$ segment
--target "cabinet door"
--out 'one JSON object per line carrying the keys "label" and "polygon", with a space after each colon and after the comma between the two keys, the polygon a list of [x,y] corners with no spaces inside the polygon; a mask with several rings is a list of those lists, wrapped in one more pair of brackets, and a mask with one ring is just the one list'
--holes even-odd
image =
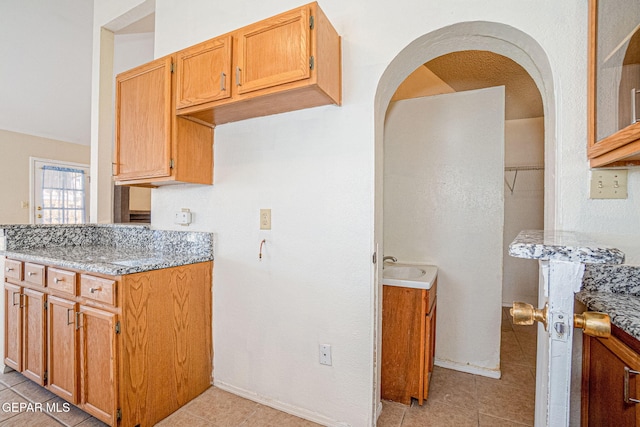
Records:
{"label": "cabinet door", "polygon": [[308,7],[305,6],[243,28],[238,35],[238,42],[236,66],[236,78],[237,92],[241,94],[292,82],[310,77],[310,24]]}
{"label": "cabinet door", "polygon": [[172,102],[171,104],[171,57],[164,57],[116,76],[116,130],[115,157],[116,169],[115,174],[119,180],[170,176]]}
{"label": "cabinet door", "polygon": [[5,356],[4,363],[17,371],[22,371],[22,311],[21,307],[22,301],[21,287],[7,283],[4,283],[4,290],[5,334],[4,350]]}
{"label": "cabinet door", "polygon": [[80,405],[83,410],[110,425],[115,425],[116,415],[116,347],[115,330],[116,314],[84,306],[80,306],[80,373],[81,377],[80,390]]}
{"label": "cabinet door", "polygon": [[44,379],[46,356],[45,321],[46,323],[45,306],[45,298],[44,293],[29,289],[24,289],[23,310],[23,373],[26,377],[39,384],[44,386],[45,381]]}
{"label": "cabinet door", "polygon": [[48,317],[47,321],[48,341],[48,389],[73,404],[77,404],[77,348],[76,319],[76,303],[53,296],[48,296]]}
{"label": "cabinet door", "polygon": [[584,335],[583,358],[583,380],[582,425],[591,427],[622,426],[633,426],[640,425],[640,403],[625,402],[625,388],[630,399],[640,399],[640,375],[624,371],[625,367],[637,372],[640,371],[640,356],[627,347],[614,337],[603,339],[594,338]]}
{"label": "cabinet door", "polygon": [[211,40],[181,51],[177,55],[176,66],[177,70],[176,75],[177,80],[176,91],[176,108],[181,108],[227,98],[231,95],[230,87],[231,83],[231,35]]}

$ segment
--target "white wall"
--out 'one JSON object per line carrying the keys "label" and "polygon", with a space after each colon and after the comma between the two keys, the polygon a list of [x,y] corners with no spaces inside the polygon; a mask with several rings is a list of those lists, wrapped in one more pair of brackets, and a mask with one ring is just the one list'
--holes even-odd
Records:
{"label": "white wall", "polygon": [[397,256],[399,262],[429,263],[438,266],[438,315],[435,353],[437,365],[498,378],[501,364],[499,360],[503,258],[504,193],[503,189],[505,96],[503,86],[486,89],[398,101],[390,105],[385,122],[384,161],[384,233],[385,255]]}
{"label": "white wall", "polygon": [[3,59],[0,77],[0,129],[52,139],[86,145],[90,145],[90,99],[93,1],[83,0],[58,0],[54,2],[33,0],[0,2],[0,55]]}
{"label": "white wall", "polygon": [[[184,206],[196,212],[192,229],[217,232],[214,317],[215,379],[290,410],[356,426],[371,425],[375,403],[374,329],[377,293],[370,259],[375,246],[374,231],[376,136],[376,90],[389,90],[389,99],[401,81],[410,73],[394,76],[395,87],[378,87],[386,68],[403,49],[425,34],[458,22],[485,21],[501,23],[530,37],[548,61],[551,78],[540,91],[554,94],[544,111],[557,114],[552,128],[544,132],[557,140],[557,167],[549,172],[550,190],[557,202],[551,227],[580,231],[597,230],[615,245],[627,234],[637,240],[640,234],[640,174],[632,172],[629,177],[629,200],[588,200],[589,167],[586,158],[586,2],[489,0],[446,2],[432,0],[364,1],[321,0],[321,6],[343,38],[343,107],[329,106],[218,126],[215,137],[215,186],[186,186],[154,190],[154,227],[173,228],[172,213]],[[206,0],[183,2],[156,0],[155,57],[160,56],[302,4],[294,0],[237,1],[231,8]],[[101,26],[118,24],[122,15],[149,2],[95,0],[94,64],[99,63]],[[94,71],[92,143],[98,144],[99,92]],[[318,365],[318,343],[333,344],[333,367]],[[258,209],[272,207],[273,231],[258,231]],[[261,262],[256,260],[260,239],[267,238],[266,258]],[[629,238],[625,249],[640,253]],[[532,52],[527,40],[522,51]]]}
{"label": "white wall", "polygon": [[[508,255],[508,246],[514,239],[520,231],[528,229],[544,229],[544,170],[522,170],[517,173],[510,171],[505,172],[505,180],[514,188],[512,193],[505,183],[504,261],[504,270],[502,300],[504,306],[511,306],[515,300],[537,305],[538,295],[538,263]],[[505,166],[544,166],[544,117],[525,119],[505,121]]]}

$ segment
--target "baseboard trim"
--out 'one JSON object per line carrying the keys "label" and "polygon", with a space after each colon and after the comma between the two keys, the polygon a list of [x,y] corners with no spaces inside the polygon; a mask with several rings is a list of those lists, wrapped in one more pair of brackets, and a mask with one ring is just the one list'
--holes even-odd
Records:
{"label": "baseboard trim", "polygon": [[455,370],[463,372],[487,377],[497,379],[501,377],[501,370],[493,370],[476,366],[465,364],[461,364],[436,358],[434,362],[435,365],[443,368]]}
{"label": "baseboard trim", "polygon": [[328,427],[351,427],[346,423],[337,421],[317,413],[282,402],[258,395],[258,394],[226,383],[221,381],[214,380],[213,385],[216,387],[228,392],[278,410]]}

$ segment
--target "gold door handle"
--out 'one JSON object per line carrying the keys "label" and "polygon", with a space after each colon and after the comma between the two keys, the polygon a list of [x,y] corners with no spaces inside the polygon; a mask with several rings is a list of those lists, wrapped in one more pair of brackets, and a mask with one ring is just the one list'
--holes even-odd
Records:
{"label": "gold door handle", "polygon": [[544,326],[545,330],[547,330],[548,324],[548,304],[545,304],[544,308],[540,309],[534,308],[531,304],[519,302],[514,302],[513,306],[510,310],[510,313],[513,318],[514,324],[519,325],[531,325],[536,321],[541,322]]}
{"label": "gold door handle", "polygon": [[[597,337],[609,337],[611,333],[611,327],[610,318],[607,314],[598,312],[585,312],[581,314],[575,314],[573,319],[574,327],[582,329],[584,334]],[[515,325],[531,325],[536,321],[543,323],[545,330],[547,330],[549,312],[547,303],[542,309],[536,309],[530,304],[519,302],[514,302],[510,311]]]}
{"label": "gold door handle", "polygon": [[596,337],[608,338],[611,334],[611,324],[609,315],[599,312],[585,312],[581,314],[574,314],[574,328],[581,328],[585,334]]}

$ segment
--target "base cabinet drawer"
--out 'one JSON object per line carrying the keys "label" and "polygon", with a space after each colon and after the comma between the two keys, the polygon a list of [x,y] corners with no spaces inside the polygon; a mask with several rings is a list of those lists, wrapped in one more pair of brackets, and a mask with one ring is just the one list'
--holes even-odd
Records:
{"label": "base cabinet drawer", "polygon": [[32,285],[44,287],[46,285],[45,278],[45,266],[37,264],[29,263],[24,263],[24,281]]}

